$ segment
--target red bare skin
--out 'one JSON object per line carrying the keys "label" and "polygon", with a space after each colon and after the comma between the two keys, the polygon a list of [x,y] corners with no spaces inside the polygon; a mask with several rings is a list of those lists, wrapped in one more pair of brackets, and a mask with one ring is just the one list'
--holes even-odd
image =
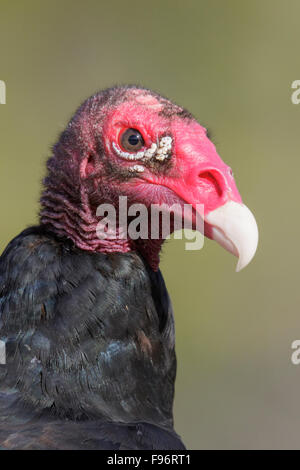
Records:
{"label": "red bare skin", "polygon": [[[154,269],[158,269],[160,248],[164,240],[149,240],[137,241],[116,239],[112,240],[98,240],[95,231],[98,221],[95,213],[97,205],[103,202],[112,202],[116,207],[118,196],[126,194],[129,203],[142,203],[148,207],[152,204],[190,204],[196,210],[196,204],[204,204],[204,215],[223,205],[229,200],[241,202],[241,198],[236,187],[231,170],[220,158],[212,142],[208,139],[205,129],[181,108],[147,90],[134,88],[124,88],[122,98],[111,106],[111,102],[97,107],[97,95],[91,98],[78,111],[58,143],[54,149],[54,155],[49,162],[50,175],[45,181],[46,190],[42,198],[42,207],[41,218],[42,222],[52,226],[58,235],[67,235],[79,248],[101,252],[125,252],[135,249],[139,249]],[[140,161],[134,162],[144,166],[144,172],[131,175],[128,170],[134,163],[121,158],[114,150],[113,143],[122,150],[120,139],[124,131],[130,128],[137,129],[141,134],[147,148],[164,136],[172,136],[172,154],[167,163],[158,161],[149,166]],[[60,193],[64,193],[63,207],[56,203],[53,211],[55,195],[47,188],[55,186],[54,179],[51,180],[51,169],[61,165],[60,161],[64,154],[73,157],[67,160],[63,169],[69,177],[71,184],[77,184],[78,202],[79,206],[78,211],[65,208],[70,199],[62,185],[58,188]],[[205,235],[210,236],[209,226],[205,226]],[[74,171],[78,173],[79,179],[74,178]]]}

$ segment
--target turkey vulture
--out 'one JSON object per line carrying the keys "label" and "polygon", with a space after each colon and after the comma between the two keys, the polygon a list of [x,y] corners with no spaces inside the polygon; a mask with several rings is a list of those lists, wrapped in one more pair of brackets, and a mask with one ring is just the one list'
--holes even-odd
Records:
{"label": "turkey vulture", "polygon": [[258,235],[255,219],[242,201],[234,182],[232,171],[220,158],[206,131],[188,111],[148,89],[134,86],[121,86],[107,89],[92,96],[81,105],[59,138],[48,161],[40,203],[40,222],[38,226],[28,228],[10,242],[0,259],[0,449],[185,449],[184,444],[174,430],[172,412],[176,366],[174,343],[174,322],[171,304],[159,266],[159,254],[164,238],[160,224],[158,237],[130,237],[119,220],[114,236],[100,236],[97,229],[100,219],[97,211],[100,204],[109,204],[117,210],[120,205],[120,196],[127,198],[128,205],[139,204],[147,208],[163,204],[169,209],[174,204],[191,206],[190,221],[194,227],[201,205],[204,234],[220,244],[239,258],[237,271],[249,263],[256,250]]}

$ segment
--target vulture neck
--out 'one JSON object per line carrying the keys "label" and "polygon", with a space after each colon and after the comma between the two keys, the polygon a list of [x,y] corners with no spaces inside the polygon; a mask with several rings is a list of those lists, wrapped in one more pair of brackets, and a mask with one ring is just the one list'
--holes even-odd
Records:
{"label": "vulture neck", "polygon": [[[40,221],[42,225],[59,237],[67,238],[71,240],[77,248],[86,251],[100,253],[127,253],[133,251],[138,251],[155,272],[159,269],[160,256],[159,255],[164,239],[143,239],[131,240],[130,238],[121,236],[117,226],[117,237],[102,239],[97,235],[97,228],[101,219],[96,216],[97,207],[101,204],[101,200],[98,199],[96,206],[91,204],[87,189],[84,185],[71,187],[65,183],[58,185],[51,174],[45,180],[45,186],[41,199],[41,204]],[[107,200],[103,200],[102,203],[107,203]]]}

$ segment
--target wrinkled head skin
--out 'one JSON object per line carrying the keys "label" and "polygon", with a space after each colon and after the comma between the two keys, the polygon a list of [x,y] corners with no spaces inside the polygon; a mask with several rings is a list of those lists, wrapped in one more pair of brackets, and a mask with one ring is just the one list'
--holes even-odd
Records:
{"label": "wrinkled head skin", "polygon": [[[132,240],[128,238],[117,237],[113,240],[100,240],[95,230],[100,219],[96,215],[97,206],[103,203],[111,203],[118,207],[119,196],[127,196],[129,205],[133,203],[152,204],[164,204],[170,207],[174,204],[190,204],[193,208],[193,224],[197,213],[197,207],[203,204],[204,232],[206,236],[216,241],[239,258],[237,271],[246,266],[254,256],[258,240],[258,233],[255,220],[251,212],[243,203],[235,184],[232,171],[220,158],[213,143],[209,139],[205,128],[200,125],[189,112],[150,90],[132,86],[109,88],[88,98],[77,111],[53,148],[53,155],[48,161],[48,174],[44,181],[44,189],[41,200],[41,223],[47,226],[59,236],[68,236],[79,249],[101,252],[125,252],[138,249],[154,270],[158,269],[160,248],[163,240]],[[122,137],[128,129],[135,129],[142,135],[143,145],[137,152],[122,148]]]}

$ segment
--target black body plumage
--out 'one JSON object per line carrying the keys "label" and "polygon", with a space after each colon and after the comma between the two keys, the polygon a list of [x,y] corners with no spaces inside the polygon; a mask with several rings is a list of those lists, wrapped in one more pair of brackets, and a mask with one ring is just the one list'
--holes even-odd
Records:
{"label": "black body plumage", "polygon": [[160,271],[154,272],[137,252],[107,254],[82,251],[66,238],[58,238],[45,227],[34,227],[26,230],[10,243],[0,258],[0,339],[5,342],[6,364],[0,365],[0,448],[57,449],[184,449],[183,444],[174,431],[172,410],[176,369],[173,314],[168,294]]}

